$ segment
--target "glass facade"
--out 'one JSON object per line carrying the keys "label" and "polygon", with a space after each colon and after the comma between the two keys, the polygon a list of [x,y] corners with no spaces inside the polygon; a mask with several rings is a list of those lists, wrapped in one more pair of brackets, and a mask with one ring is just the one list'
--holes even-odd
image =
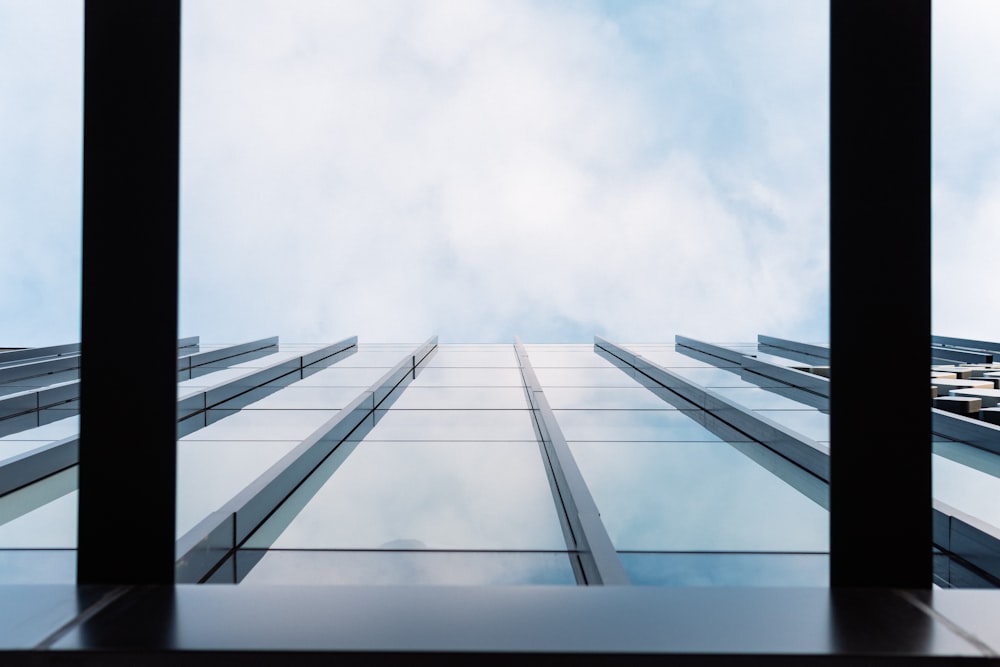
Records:
{"label": "glass facade", "polygon": [[[829,350],[816,346],[808,354],[778,347],[786,343],[763,336],[757,345],[715,345],[679,336],[675,344],[620,345],[597,337],[593,345],[565,344],[364,344],[353,338],[327,345],[288,345],[271,338],[239,345],[182,344],[178,349],[177,549],[179,581],[252,585],[270,584],[503,585],[626,583],[657,586],[826,586],[829,579]],[[71,583],[75,581],[78,400],[74,345],[0,353],[0,381],[6,377],[0,449],[0,583]],[[1000,374],[987,341],[950,342],[935,354],[962,356],[978,343],[979,362],[935,363],[931,377],[934,406],[935,583],[943,587],[993,587],[999,579],[1000,517],[994,500],[1000,488],[1000,429],[980,396],[967,396],[944,381]]]}

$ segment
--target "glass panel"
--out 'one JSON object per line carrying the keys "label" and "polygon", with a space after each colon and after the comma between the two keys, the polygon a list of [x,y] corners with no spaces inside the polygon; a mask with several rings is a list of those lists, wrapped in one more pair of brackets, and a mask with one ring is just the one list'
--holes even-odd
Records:
{"label": "glass panel", "polygon": [[556,410],[555,415],[567,441],[719,441],[718,437],[697,422],[693,417],[700,416],[700,411],[676,410],[649,410],[635,411],[613,410]]}
{"label": "glass panel", "polygon": [[0,549],[0,584],[74,584],[76,580],[76,549],[52,549],[48,550],[30,549],[20,549],[14,550]]}
{"label": "glass panel", "polygon": [[609,361],[597,355],[594,351],[593,346],[566,346],[562,348],[527,345],[525,347],[528,353],[529,359],[533,368],[554,367],[587,367],[606,368],[612,365]]}
{"label": "glass panel", "polygon": [[674,345],[631,345],[625,344],[624,347],[663,367],[672,368],[702,368],[725,367],[737,367],[740,365],[721,359],[716,359],[714,363],[703,361],[677,350]]}
{"label": "glass panel", "polygon": [[392,405],[392,409],[528,409],[526,394],[522,388],[514,387],[433,387],[409,386]]}
{"label": "glass panel", "polygon": [[208,411],[209,425],[197,431],[198,440],[300,440],[305,438],[337,414],[338,410],[260,410],[240,411],[215,409]]}
{"label": "glass panel", "polygon": [[449,549],[560,550],[566,548],[537,443],[401,442],[361,442],[355,448],[343,444],[250,539],[246,546],[287,549]]}
{"label": "glass panel", "polygon": [[829,556],[817,554],[677,553],[618,553],[633,585],[676,586],[808,586],[821,587],[829,585]]}
{"label": "glass panel", "polygon": [[668,409],[672,406],[645,388],[595,387],[579,388],[553,387],[544,390],[545,396],[553,410],[568,409],[614,409],[659,410]]}
{"label": "glass panel", "polygon": [[512,440],[537,441],[530,411],[524,410],[393,410],[380,410],[376,412],[378,420],[371,432],[363,438],[367,440],[376,440],[507,441]]}
{"label": "glass panel", "polygon": [[462,346],[454,346],[440,347],[425,364],[428,368],[437,367],[498,367],[517,368],[518,364],[513,345],[507,346],[497,346],[491,349],[487,348],[469,349]]}
{"label": "glass panel", "polygon": [[933,496],[961,511],[1000,529],[1000,477],[1000,456],[958,443],[934,443],[933,470]]}
{"label": "glass panel", "polygon": [[310,371],[307,367],[304,371],[305,377],[296,381],[294,386],[303,387],[321,386],[334,387],[355,387],[368,388],[386,374],[387,369],[383,367],[342,367],[338,364],[329,367]]}
{"label": "glass panel", "polygon": [[417,371],[417,381],[420,386],[504,386],[523,387],[523,380],[519,369],[511,368],[426,368]]}
{"label": "glass panel", "polygon": [[59,549],[75,549],[77,542],[77,468],[74,466],[23,488],[0,497],[0,548]]}
{"label": "glass panel", "polygon": [[830,441],[829,432],[830,418],[828,414],[815,410],[756,410],[755,413],[777,422],[813,440],[820,442],[826,442]]}
{"label": "glass panel", "polygon": [[[272,387],[266,386],[239,396],[240,401],[253,400],[243,410],[310,410],[319,409],[338,410],[343,408],[365,391],[362,387],[326,387],[322,386],[304,387],[296,383],[291,386],[283,387],[276,391]],[[257,396],[262,396],[257,401],[253,398]]]}
{"label": "glass panel", "polygon": [[299,442],[244,441],[222,442],[197,440],[186,438],[178,442],[177,453],[177,506],[176,529],[178,538],[242,490],[279,459],[296,446]]}
{"label": "glass panel", "polygon": [[753,375],[753,382],[746,381],[737,373],[720,369],[698,368],[689,368],[677,367],[669,370],[694,383],[708,388],[723,387],[742,387],[746,388],[761,387],[786,387],[785,383],[758,375]]}
{"label": "glass panel", "polygon": [[623,371],[613,367],[605,368],[533,368],[540,384],[546,390],[550,387],[595,387],[599,386],[636,388],[642,386]]}
{"label": "glass panel", "polygon": [[[338,584],[355,585],[362,583],[366,585],[575,585],[575,579],[567,553],[420,552],[356,551],[348,552],[326,551],[288,551],[272,550],[265,553],[242,550],[238,553],[237,568],[253,567],[242,581],[247,584],[320,585]],[[249,565],[241,565],[240,559],[250,560]]]}
{"label": "glass panel", "polygon": [[753,410],[783,410],[812,409],[810,405],[796,401],[785,396],[760,388],[732,388],[718,387],[711,390],[717,394],[734,402],[743,407]]}
{"label": "glass panel", "polygon": [[34,440],[48,442],[79,434],[79,416],[67,417],[38,427],[25,430],[0,438],[0,443],[8,441],[21,441]]}
{"label": "glass panel", "polygon": [[633,442],[597,443],[571,442],[570,447],[591,490],[615,546],[621,550],[680,551],[802,551],[823,552],[828,550],[828,511],[727,443],[647,443]]}

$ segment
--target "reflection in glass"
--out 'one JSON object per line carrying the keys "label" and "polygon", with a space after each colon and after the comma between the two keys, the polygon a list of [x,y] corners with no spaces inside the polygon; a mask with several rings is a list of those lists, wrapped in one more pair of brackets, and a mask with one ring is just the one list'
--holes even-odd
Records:
{"label": "reflection in glass", "polygon": [[695,420],[699,415],[696,411],[682,410],[555,410],[555,416],[567,441],[719,441],[718,437]]}
{"label": "reflection in glass", "polygon": [[[948,458],[938,454],[932,456],[932,466],[933,496],[951,506],[993,526],[1000,526],[1000,478],[996,477],[999,456],[958,443],[934,443],[934,451],[948,453]],[[969,465],[963,464],[960,460],[968,461]],[[955,450],[967,450],[959,452]]]}
{"label": "reflection in glass", "polygon": [[[347,456],[331,456],[247,543],[247,547],[269,547],[291,549],[502,549],[557,550],[566,548],[536,442],[479,443],[475,442],[362,442]],[[293,518],[283,515],[301,504],[295,496],[316,493]],[[323,485],[317,491],[307,487],[318,483]],[[288,524],[279,534],[275,527]]]}
{"label": "reflection in glass", "polygon": [[250,558],[252,568],[242,582],[248,584],[323,585],[335,584],[400,585],[573,585],[576,581],[566,552],[537,553],[372,551],[306,551],[270,550],[253,566],[260,554],[241,550],[237,555],[237,570],[243,572],[239,559]]}
{"label": "reflection in glass", "polygon": [[570,442],[571,449],[590,488],[616,549],[625,550],[675,551],[797,551],[824,552],[828,550],[828,511],[726,443]]}
{"label": "reflection in glass", "polygon": [[179,441],[177,447],[177,499],[176,532],[178,538],[238,493],[299,443],[296,441],[205,441],[186,438]]}
{"label": "reflection in glass", "polygon": [[829,575],[829,556],[824,554],[726,553],[618,553],[633,585],[676,586],[808,586],[823,587],[828,585]]}
{"label": "reflection in glass", "polygon": [[531,414],[527,409],[521,410],[398,410],[394,408],[389,410],[376,410],[376,426],[364,437],[366,441],[393,440],[464,441],[509,441],[513,440],[536,441]]}
{"label": "reflection in glass", "polygon": [[74,584],[76,580],[76,549],[0,549],[0,584]]}

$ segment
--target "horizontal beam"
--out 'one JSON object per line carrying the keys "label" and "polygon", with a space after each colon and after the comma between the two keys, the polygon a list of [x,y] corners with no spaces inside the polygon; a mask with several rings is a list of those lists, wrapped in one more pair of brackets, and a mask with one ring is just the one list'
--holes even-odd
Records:
{"label": "horizontal beam", "polygon": [[[322,363],[328,365],[357,350],[357,335],[299,356],[276,362],[259,369],[251,369],[237,378],[232,378],[208,388],[196,390],[179,398],[177,402],[178,437],[183,437],[208,424],[208,411],[225,403],[233,402],[244,396],[250,401],[251,392],[269,387],[277,392],[283,385],[282,380],[293,381],[301,378],[303,370]],[[254,402],[262,397],[259,391],[251,395]],[[229,406],[234,410],[242,406],[237,403]]]}
{"label": "horizontal beam", "polygon": [[238,362],[252,353],[265,351],[271,348],[277,348],[279,341],[279,337],[275,336],[248,342],[182,356],[178,358],[178,367],[179,379],[187,379],[191,377],[194,370],[208,365],[215,365],[223,361],[228,361],[228,366]]}
{"label": "horizontal beam", "polygon": [[717,345],[678,335],[675,337],[678,351],[685,353],[685,348],[690,349],[719,358],[754,373],[815,394],[826,398],[830,397],[830,381],[826,377],[761,360]]}

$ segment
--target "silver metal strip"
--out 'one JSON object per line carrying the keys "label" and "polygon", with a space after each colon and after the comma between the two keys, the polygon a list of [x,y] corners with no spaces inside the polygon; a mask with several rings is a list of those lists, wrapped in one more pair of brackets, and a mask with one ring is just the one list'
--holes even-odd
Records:
{"label": "silver metal strip", "polygon": [[[235,378],[188,397],[178,403],[178,437],[191,434],[207,424],[207,410],[220,404],[236,400],[254,390],[253,400],[261,399],[260,390],[270,387],[276,392],[286,384],[281,381],[299,379],[305,370],[332,364],[356,350],[358,338],[354,336],[294,358],[285,360],[263,369],[255,369],[240,377]],[[0,436],[42,425],[79,413],[79,381],[0,399]],[[46,444],[5,461],[0,466],[0,496],[30,484],[78,463],[78,435],[58,441]],[[20,414],[4,413],[21,408]]]}
{"label": "silver metal strip", "polygon": [[376,408],[392,401],[415,378],[415,371],[437,347],[437,337],[433,336],[392,368],[380,379],[220,508],[208,516],[177,541],[176,583],[195,583],[204,581],[229,559],[232,554],[314,471],[332,453],[351,435],[374,425]]}
{"label": "silver metal strip", "polygon": [[[277,348],[280,340],[277,336],[266,338],[207,351],[189,354],[178,358],[178,380],[192,378],[195,370],[210,364],[214,365],[219,364],[219,368],[225,367],[239,362],[255,353],[261,354],[272,348]],[[223,360],[229,363],[220,364]]]}
{"label": "silver metal strip", "polygon": [[825,446],[760,415],[709,389],[705,388],[626,349],[600,337],[595,337],[595,348],[601,349],[626,363],[639,374],[661,386],[676,393],[686,400],[705,410],[738,431],[757,441],[824,480],[829,480],[829,449]]}
{"label": "silver metal strip", "polygon": [[679,335],[675,337],[679,352],[684,352],[683,348],[689,348],[708,355],[717,357],[738,365],[748,371],[783,383],[791,387],[798,388],[828,398],[830,394],[829,379],[825,377],[760,360],[726,348]]}
{"label": "silver metal strip", "polygon": [[[239,397],[248,395],[251,391],[263,389],[270,386],[275,392],[282,387],[281,380],[291,381],[301,378],[304,370],[321,362],[333,363],[357,348],[357,336],[354,336],[305,354],[278,362],[263,368],[250,370],[245,374],[183,397],[178,400],[177,409],[178,422],[177,433],[178,438],[189,434],[208,424],[209,410],[228,402],[238,401],[229,407],[238,408]],[[253,400],[259,400],[260,396],[258,392],[253,395]]]}
{"label": "silver metal strip", "polygon": [[[813,475],[827,485],[830,480],[829,449],[789,429],[757,415],[708,389],[695,384],[603,338],[595,337],[595,349],[601,350],[628,364],[638,380],[663,398],[662,389],[668,389],[704,409],[718,419],[752,438]],[[935,499],[933,503],[933,537],[935,545],[991,576],[1000,580],[1000,530]],[[1000,447],[996,440],[1000,428],[934,409],[934,429],[936,433],[968,436],[971,428],[981,436],[965,443],[992,451],[989,445]],[[769,467],[783,479],[822,505],[828,507],[808,484],[803,484],[803,480],[781,474],[778,469]]]}
{"label": "silver metal strip", "polygon": [[775,337],[763,335],[758,335],[758,348],[768,353],[771,349],[778,351],[776,356],[782,356],[811,364],[828,364],[830,356],[829,348],[811,344]]}
{"label": "silver metal strip", "polygon": [[0,366],[13,363],[36,359],[74,354],[79,354],[80,350],[80,343],[75,343],[46,347],[17,349],[4,352],[0,352]]}
{"label": "silver metal strip", "polygon": [[528,354],[519,338],[515,338],[515,348],[543,457],[547,466],[554,499],[559,509],[568,548],[577,552],[579,569],[575,568],[578,583],[586,585],[629,585],[630,581],[606,530],[597,507],[533,370]]}

